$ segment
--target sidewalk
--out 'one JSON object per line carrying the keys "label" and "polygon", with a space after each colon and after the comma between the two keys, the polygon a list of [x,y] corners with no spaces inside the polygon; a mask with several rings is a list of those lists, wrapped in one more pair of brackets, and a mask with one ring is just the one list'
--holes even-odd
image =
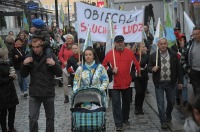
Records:
{"label": "sidewalk", "polygon": [[[148,89],[152,92],[148,94],[146,94],[144,105],[144,110],[145,114],[143,115],[135,115],[134,112],[134,100],[135,90],[133,90],[133,101],[131,104],[130,118],[129,120],[131,125],[127,127],[128,126],[124,126],[124,131],[127,132],[158,132],[162,131],[160,126],[160,122],[158,116],[157,110],[157,106],[155,101],[154,90],[151,79],[149,81]],[[63,88],[56,87],[55,108],[55,132],[70,132],[71,130],[71,118],[70,103],[64,104],[64,101]],[[29,121],[28,116],[29,112],[28,108],[29,106],[28,98],[26,99],[20,96],[19,87],[16,87],[20,104],[17,107],[15,123],[15,127],[18,132],[29,132]],[[107,127],[106,131],[109,132],[113,132],[115,131],[115,127],[113,118],[112,113],[111,103],[109,103],[109,107],[107,110],[106,123]],[[42,106],[40,112],[40,116],[38,121],[39,123],[39,132],[45,132],[46,123],[45,120],[45,112],[42,104]],[[165,132],[176,131],[181,131],[182,127],[183,124],[178,122],[183,122],[183,120],[177,120],[173,115],[173,123],[176,127],[172,126],[167,130],[165,130]],[[15,81],[15,85],[16,83],[18,81]]]}

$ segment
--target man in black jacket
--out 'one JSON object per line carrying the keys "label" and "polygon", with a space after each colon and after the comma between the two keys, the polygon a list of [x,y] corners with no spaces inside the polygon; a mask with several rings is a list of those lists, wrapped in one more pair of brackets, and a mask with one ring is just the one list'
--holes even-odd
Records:
{"label": "man in black jacket", "polygon": [[[178,58],[177,53],[168,48],[168,44],[166,38],[161,38],[158,42],[158,48],[159,48],[158,52],[153,52],[150,56],[148,67],[148,71],[152,73],[153,73],[153,82],[155,86],[156,99],[159,115],[160,120],[162,129],[167,129],[167,122],[171,122],[172,118],[171,114],[175,103],[175,95],[176,91],[175,86],[178,79],[178,88],[182,90],[183,79],[183,75],[181,65]],[[166,94],[167,102],[167,106],[165,111],[164,98],[164,91]]]}
{"label": "man in black jacket", "polygon": [[54,77],[57,76],[61,76],[62,74],[62,70],[55,55],[51,53],[52,58],[47,58],[47,57],[44,51],[43,39],[42,35],[33,35],[32,42],[31,46],[32,44],[33,53],[32,57],[27,57],[24,61],[21,69],[21,73],[22,77],[27,77],[30,73],[30,78],[31,78],[30,82],[29,91],[30,98],[29,99],[29,116],[30,132],[34,132],[38,131],[38,122],[39,114],[41,103],[43,103],[46,115],[46,131],[49,132],[54,132],[54,118],[55,112],[54,107],[55,87],[55,81]]}

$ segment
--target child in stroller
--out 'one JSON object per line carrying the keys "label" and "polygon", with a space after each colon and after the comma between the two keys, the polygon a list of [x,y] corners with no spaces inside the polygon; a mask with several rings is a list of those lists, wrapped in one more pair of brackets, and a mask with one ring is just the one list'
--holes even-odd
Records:
{"label": "child in stroller", "polygon": [[106,121],[105,116],[106,112],[107,100],[106,96],[105,91],[102,91],[96,88],[82,88],[72,95],[71,112],[71,128],[73,132],[101,132],[106,130]]}

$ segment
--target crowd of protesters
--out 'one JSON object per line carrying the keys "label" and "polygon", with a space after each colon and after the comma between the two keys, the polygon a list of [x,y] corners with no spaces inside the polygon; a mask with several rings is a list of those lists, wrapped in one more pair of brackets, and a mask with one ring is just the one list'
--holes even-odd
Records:
{"label": "crowd of protesters", "polygon": [[[200,87],[200,58],[198,54],[200,47],[200,27],[194,27],[191,40],[186,40],[185,34],[181,33],[179,25],[174,29],[174,33],[177,39],[176,44],[169,48],[168,43],[166,38],[160,38],[158,41],[158,52],[150,54],[150,50],[153,42],[153,36],[149,31],[148,26],[143,26],[148,39],[140,43],[125,43],[125,38],[121,35],[115,36],[114,41],[115,46],[114,51],[110,51],[105,55],[106,42],[98,42],[94,43],[93,47],[88,47],[85,51],[81,51],[80,45],[78,45],[78,35],[73,26],[68,29],[59,29],[54,26],[48,28],[41,19],[33,19],[30,31],[22,30],[16,36],[11,30],[2,42],[0,40],[0,97],[3,101],[0,101],[0,123],[3,132],[16,132],[14,125],[16,106],[19,103],[13,81],[16,77],[15,75],[10,73],[11,67],[15,68],[19,87],[24,98],[29,97],[29,106],[30,132],[38,131],[38,113],[42,102],[44,106],[46,113],[47,122],[46,131],[50,132],[54,132],[54,116],[55,110],[54,105],[55,87],[55,76],[59,78],[59,86],[64,88],[64,103],[68,103],[69,99],[68,95],[69,85],[75,93],[80,87],[93,87],[98,88],[103,91],[109,87],[109,95],[112,101],[113,116],[115,124],[116,131],[123,131],[123,125],[134,125],[129,122],[130,107],[132,100],[132,90],[131,83],[135,83],[135,115],[144,115],[143,103],[148,89],[148,73],[152,73],[152,78],[155,88],[156,100],[162,129],[168,129],[167,123],[172,121],[172,112],[175,104],[190,108],[191,116],[185,121],[184,130],[188,130],[187,125],[193,124],[195,130],[200,130],[199,122],[200,109],[198,104]],[[195,99],[194,103],[189,102],[188,98],[187,85],[189,78],[193,88]],[[164,102],[166,96],[167,103],[166,108]],[[8,127],[6,123],[8,114]]]}

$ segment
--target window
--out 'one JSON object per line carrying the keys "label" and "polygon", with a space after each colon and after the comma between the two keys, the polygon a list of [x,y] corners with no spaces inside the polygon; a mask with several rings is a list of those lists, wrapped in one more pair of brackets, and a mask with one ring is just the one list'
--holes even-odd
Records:
{"label": "window", "polygon": [[51,10],[55,10],[55,5],[51,5],[51,9],[50,7]]}
{"label": "window", "polygon": [[58,8],[59,11],[61,9],[61,5],[59,3]]}
{"label": "window", "polygon": [[70,3],[69,8],[69,10],[72,10],[72,5]]}
{"label": "window", "polygon": [[44,5],[42,6],[46,9],[49,9],[49,5]]}

